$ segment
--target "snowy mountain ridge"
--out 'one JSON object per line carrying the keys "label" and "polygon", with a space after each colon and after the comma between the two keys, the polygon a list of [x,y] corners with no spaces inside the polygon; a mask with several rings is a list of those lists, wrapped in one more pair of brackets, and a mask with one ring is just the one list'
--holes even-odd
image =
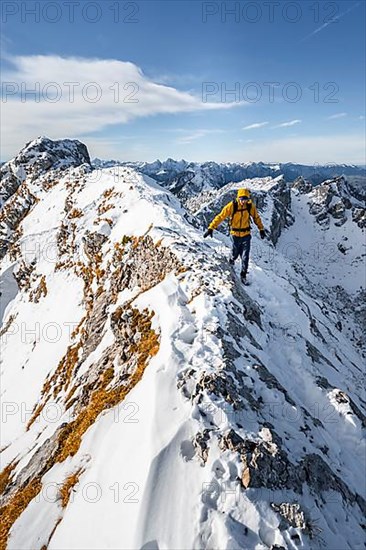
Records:
{"label": "snowy mountain ridge", "polygon": [[211,187],[217,189],[231,182],[239,182],[245,179],[259,177],[276,177],[283,175],[287,181],[293,181],[300,176],[305,178],[314,185],[321,184],[324,180],[338,176],[359,176],[366,177],[366,170],[360,166],[330,163],[325,165],[316,164],[311,166],[289,163],[266,163],[260,162],[230,163],[218,163],[212,161],[201,163],[182,160],[178,161],[170,158],[164,161],[157,160],[151,163],[142,162],[103,161],[94,158],[92,164],[96,167],[128,166],[155,179],[160,183],[173,191],[179,191],[188,181],[196,193]]}
{"label": "snowy mountain ridge", "polygon": [[[229,237],[217,231],[211,241],[202,241],[202,230],[225,201],[232,199],[239,184],[231,184],[183,202],[153,179],[127,166],[92,169],[84,144],[53,145],[40,140],[1,168],[5,183],[4,204],[0,217],[2,240],[1,282],[2,406],[1,474],[2,504],[1,548],[50,550],[91,548],[188,549],[363,548],[365,526],[364,431],[366,422],[363,363],[365,346],[362,331],[365,310],[361,308],[365,251],[363,235],[365,210],[359,192],[343,178],[309,189],[303,181],[292,186],[282,177],[243,181],[251,189],[270,238],[261,242],[254,227],[249,287],[242,287],[235,269],[228,264]],[[54,153],[53,164],[42,166],[43,158]]]}

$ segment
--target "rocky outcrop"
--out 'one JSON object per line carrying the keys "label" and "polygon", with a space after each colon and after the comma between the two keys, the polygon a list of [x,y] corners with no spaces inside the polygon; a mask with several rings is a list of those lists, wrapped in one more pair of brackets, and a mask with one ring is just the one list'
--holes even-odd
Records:
{"label": "rocky outcrop", "polygon": [[16,157],[0,167],[0,179],[1,183],[0,200],[0,259],[4,257],[7,251],[15,240],[14,232],[36,202],[43,191],[47,191],[67,170],[84,165],[91,169],[88,151],[86,146],[77,140],[63,140],[53,141],[43,136],[26,144]]}
{"label": "rocky outcrop", "polygon": [[366,502],[361,495],[352,493],[344,482],[333,472],[320,455],[314,454],[306,455],[299,464],[292,463],[286,454],[273,440],[273,435],[268,428],[264,428],[260,434],[263,438],[258,440],[244,439],[231,428],[220,440],[220,447],[222,451],[228,450],[237,452],[240,456],[243,467],[242,471],[241,482],[244,489],[251,487],[256,488],[264,488],[272,490],[288,488],[302,495],[304,481],[312,491],[316,496],[329,491],[334,491],[340,494],[346,503],[357,503],[364,514],[366,507]]}
{"label": "rocky outcrop", "polygon": [[301,194],[308,193],[312,190],[313,186],[310,182],[305,180],[302,176],[300,176],[294,181],[291,188],[297,191]]}
{"label": "rocky outcrop", "polygon": [[117,272],[112,280],[111,287],[112,292],[118,292],[126,288],[132,289],[139,286],[143,291],[159,283],[165,276],[169,272],[175,271],[179,272],[183,267],[168,247],[164,247],[159,243],[154,243],[150,236],[145,237],[132,239],[126,237],[125,243],[126,251],[124,258],[124,269]]}
{"label": "rocky outcrop", "polygon": [[32,193],[26,182],[22,182],[15,190],[0,212],[0,259],[4,258],[10,246],[15,243],[17,237],[16,230],[21,222],[26,216],[34,204],[36,204],[37,200],[36,196]]}
{"label": "rocky outcrop", "polygon": [[329,180],[313,188],[309,194],[309,212],[314,216],[317,223],[325,229],[329,228],[332,218],[335,226],[342,226],[349,218],[361,228],[365,228],[366,216],[366,210],[359,201],[363,196],[361,191],[357,191],[354,186],[350,185],[347,181],[345,177],[341,176],[332,180]]}
{"label": "rocky outcrop", "polygon": [[50,170],[64,170],[84,164],[90,165],[90,157],[86,146],[77,140],[71,140],[67,139],[54,141],[45,137],[40,137],[35,140],[28,142],[15,158],[0,167],[1,192],[0,193],[0,204],[4,204],[14,193],[20,185],[26,179],[35,180]]}

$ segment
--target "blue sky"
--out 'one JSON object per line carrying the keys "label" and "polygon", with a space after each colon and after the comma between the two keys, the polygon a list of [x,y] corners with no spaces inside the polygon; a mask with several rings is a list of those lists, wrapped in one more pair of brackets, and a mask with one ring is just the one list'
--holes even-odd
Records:
{"label": "blue sky", "polygon": [[351,0],[334,2],[305,0],[300,2],[268,1],[248,2],[155,1],[131,2],[108,1],[92,2],[79,0],[74,2],[2,2],[2,115],[1,158],[5,160],[14,155],[28,141],[41,134],[56,139],[68,137],[81,139],[87,144],[92,156],[130,160],[151,160],[170,157],[190,160],[300,162],[308,164],[341,162],[365,164],[365,3]]}

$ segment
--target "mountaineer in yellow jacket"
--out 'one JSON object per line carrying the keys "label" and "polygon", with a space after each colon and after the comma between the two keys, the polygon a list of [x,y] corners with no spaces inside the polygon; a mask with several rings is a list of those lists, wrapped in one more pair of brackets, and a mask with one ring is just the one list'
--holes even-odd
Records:
{"label": "mountaineer in yellow jacket", "polygon": [[248,269],[250,248],[251,236],[250,219],[252,217],[260,232],[262,240],[266,235],[263,224],[255,205],[251,200],[250,191],[247,189],[239,189],[237,193],[237,198],[226,205],[218,215],[214,218],[204,235],[204,239],[208,236],[212,237],[214,231],[226,218],[230,217],[230,233],[232,237],[232,253],[229,262],[233,265],[236,259],[240,256],[242,260],[241,280],[245,283]]}

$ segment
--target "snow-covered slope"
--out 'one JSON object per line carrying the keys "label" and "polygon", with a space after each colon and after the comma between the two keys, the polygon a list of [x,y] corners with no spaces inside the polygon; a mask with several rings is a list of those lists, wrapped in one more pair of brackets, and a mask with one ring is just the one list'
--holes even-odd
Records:
{"label": "snow-covered slope", "polygon": [[[35,176],[30,166],[23,166],[27,187],[32,181],[34,201],[11,233],[1,266],[2,302],[2,431],[1,436],[2,548],[14,549],[243,549],[294,548],[361,549],[364,543],[365,515],[364,443],[365,405],[361,349],[350,336],[360,330],[357,317],[342,318],[340,309],[326,299],[333,281],[324,279],[319,266],[340,271],[319,259],[311,264],[290,254],[292,244],[303,246],[332,230],[318,224],[308,205],[312,198],[289,189],[281,179],[252,182],[260,212],[272,236],[277,200],[291,221],[282,225],[275,249],[270,240],[261,241],[253,230],[253,252],[250,267],[251,286],[242,287],[234,269],[228,263],[229,237],[217,232],[211,241],[202,241],[201,216],[188,214],[176,197],[153,180],[128,167],[91,169],[85,163],[72,167],[64,174],[51,168]],[[352,222],[352,259],[362,253],[362,228],[351,219],[331,233],[336,237]],[[358,288],[357,277],[347,287],[347,276],[336,282],[351,301]],[[335,265],[345,254],[337,248]]]}

